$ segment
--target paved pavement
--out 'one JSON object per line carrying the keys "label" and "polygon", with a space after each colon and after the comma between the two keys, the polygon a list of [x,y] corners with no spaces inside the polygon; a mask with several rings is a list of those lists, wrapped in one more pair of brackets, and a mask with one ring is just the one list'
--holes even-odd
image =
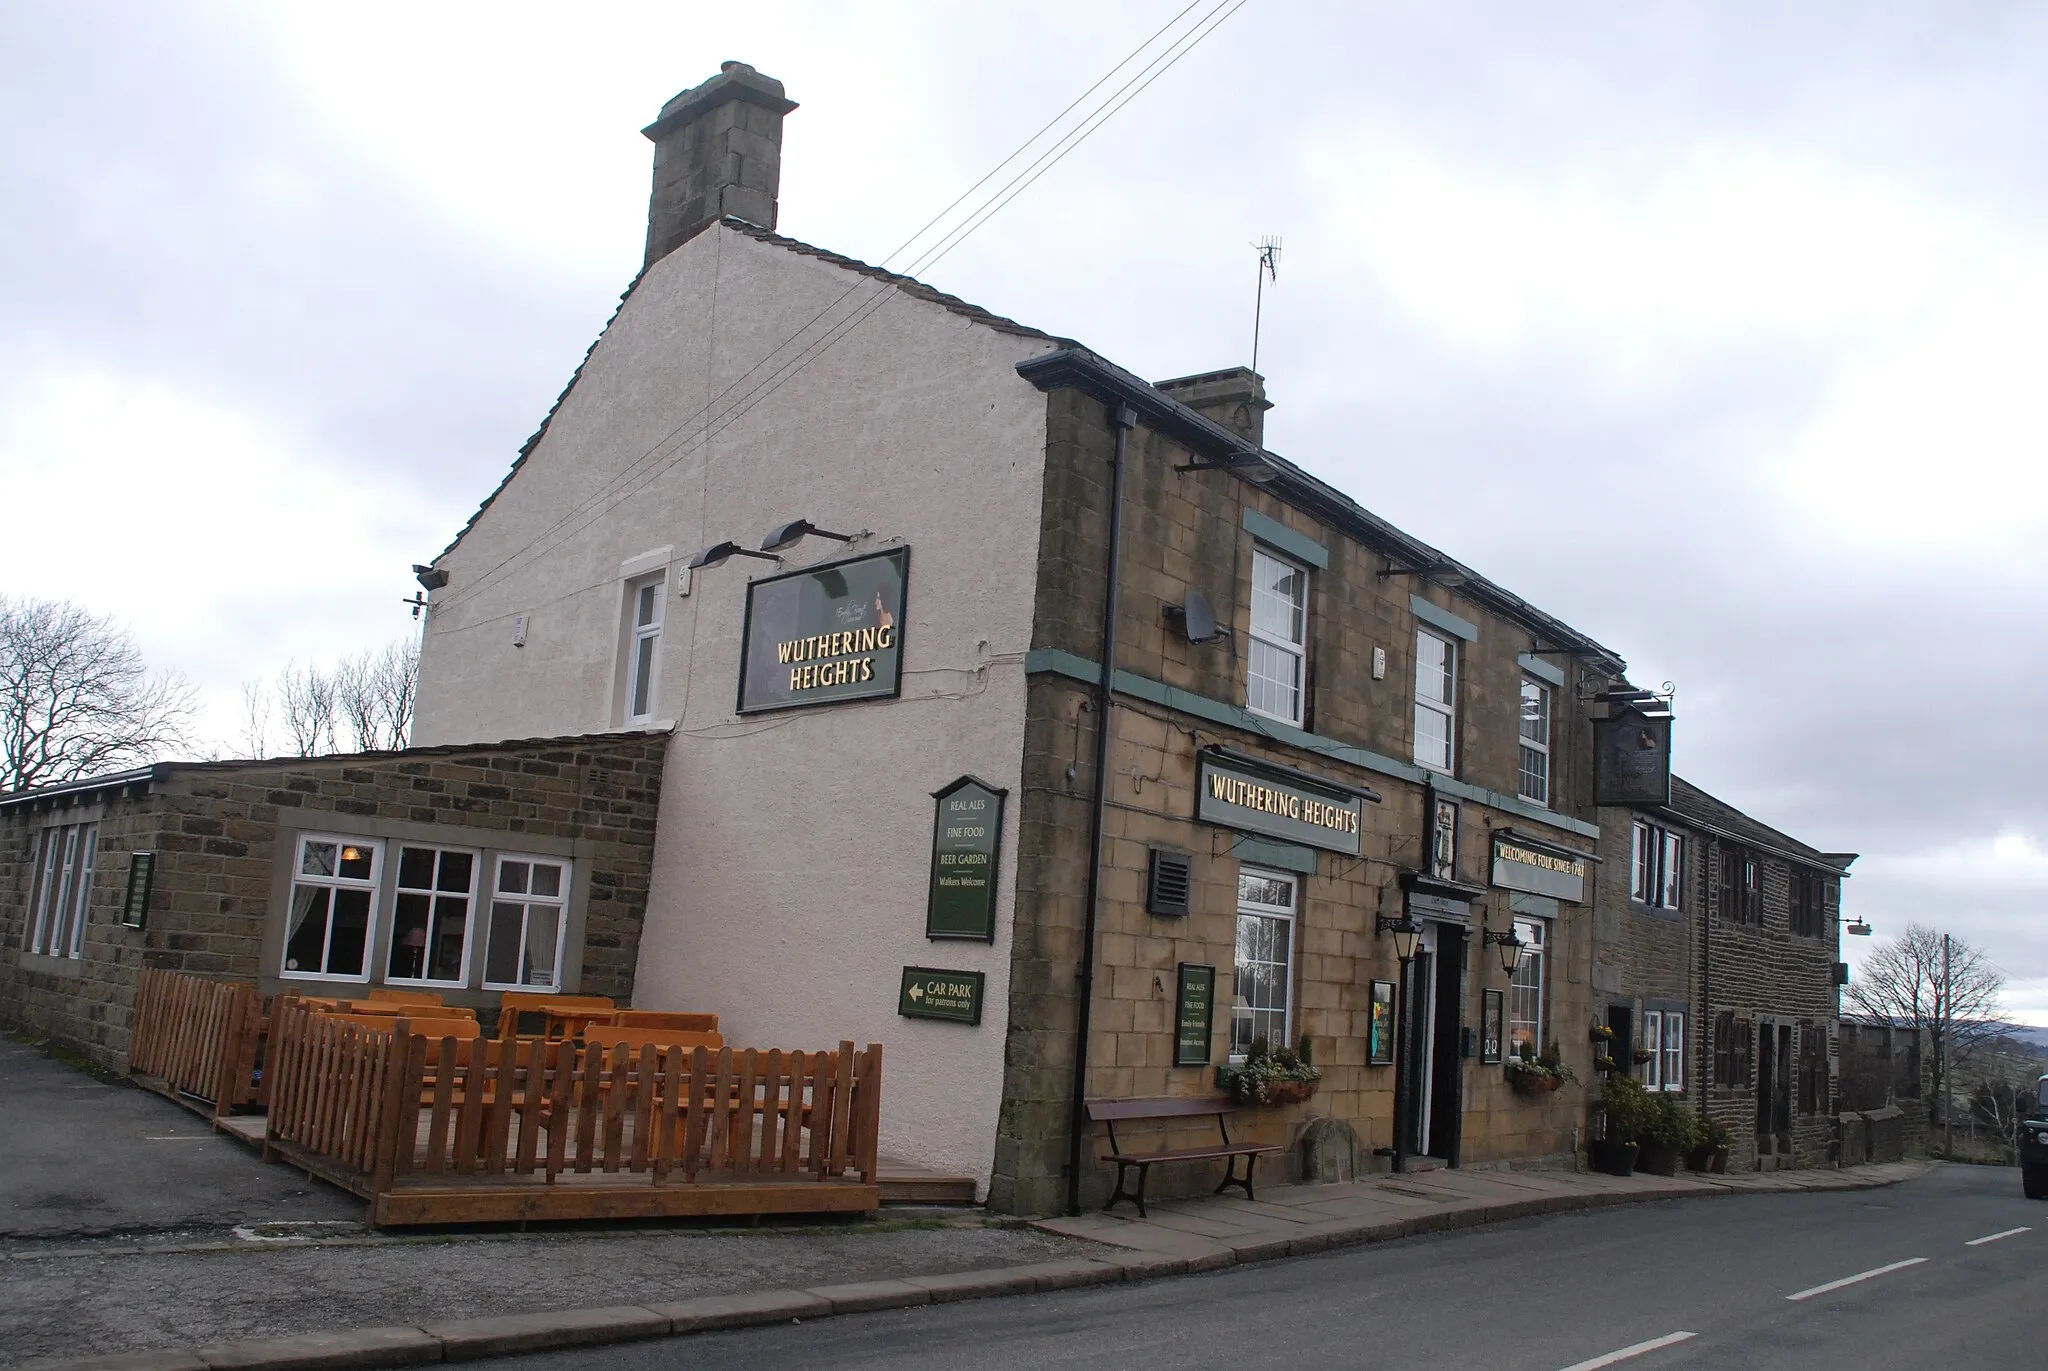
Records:
{"label": "paved pavement", "polygon": [[522,1358],[518,1371],[679,1371],[747,1365],[886,1367],[941,1361],[952,1371],[1091,1368],[1422,1367],[1447,1371],[1586,1371],[1616,1365],[1627,1371],[1840,1371],[1928,1371],[1929,1367],[2041,1367],[2040,1284],[2048,1263],[2048,1205],[2025,1201],[2010,1169],[1947,1167],[1887,1190],[1741,1193],[1711,1204],[1674,1200],[1531,1219],[1171,1279],[759,1327]]}
{"label": "paved pavement", "polygon": [[17,1240],[220,1233],[238,1224],[283,1220],[360,1220],[361,1202],[284,1167],[255,1165],[246,1146],[214,1134],[206,1120],[135,1088],[107,1082],[59,1063],[19,1041],[0,1036],[0,1158],[0,1249]]}
{"label": "paved pavement", "polygon": [[1919,1175],[1924,1165],[1703,1179],[1617,1178],[1559,1172],[1436,1172],[1336,1186],[1266,1187],[1255,1205],[1234,1196],[1156,1203],[1148,1220],[1092,1215],[1025,1228],[968,1216],[733,1230],[641,1224],[570,1230],[377,1234],[363,1227],[361,1202],[207,1132],[204,1120],[143,1091],[77,1074],[16,1043],[0,1041],[0,1088],[29,1107],[0,1112],[0,1150],[21,1164],[0,1168],[0,1365],[164,1351],[130,1371],[389,1366],[974,1298],[1133,1282],[1542,1214],[1750,1190],[1787,1192],[1766,1205]]}

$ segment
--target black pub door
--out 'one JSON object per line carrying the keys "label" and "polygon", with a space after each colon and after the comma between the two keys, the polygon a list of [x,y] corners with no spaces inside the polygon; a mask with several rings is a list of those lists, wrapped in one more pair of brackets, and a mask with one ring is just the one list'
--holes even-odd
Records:
{"label": "black pub door", "polygon": [[1457,1163],[1462,1120],[1463,1008],[1465,1001],[1466,933],[1461,929],[1440,924],[1437,933],[1435,1007],[1431,1080],[1433,1096],[1429,1113],[1431,1126],[1424,1152]]}

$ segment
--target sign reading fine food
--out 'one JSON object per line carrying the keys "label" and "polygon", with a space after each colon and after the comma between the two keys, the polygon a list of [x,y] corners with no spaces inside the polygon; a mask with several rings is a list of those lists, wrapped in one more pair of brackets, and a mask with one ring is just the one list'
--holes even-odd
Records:
{"label": "sign reading fine food", "polygon": [[1215,967],[1206,965],[1179,963],[1176,1002],[1176,1020],[1175,1065],[1205,1065],[1211,1061],[1214,996]]}
{"label": "sign reading fine food", "polygon": [[1197,785],[1196,817],[1203,821],[1352,855],[1361,852],[1361,800],[1358,795],[1333,788],[1326,790],[1297,778],[1265,771],[1206,753],[1201,756]]}
{"label": "sign reading fine food", "polygon": [[901,691],[902,631],[909,549],[900,547],[756,580],[748,584],[738,708],[741,714],[868,698],[893,697]]}
{"label": "sign reading fine food", "polygon": [[935,794],[936,803],[927,926],[927,937],[995,940],[996,882],[1004,793],[971,777],[963,777]]}
{"label": "sign reading fine food", "polygon": [[899,1014],[908,1017],[930,1018],[975,1025],[981,1020],[984,979],[982,972],[904,967],[899,996]]}

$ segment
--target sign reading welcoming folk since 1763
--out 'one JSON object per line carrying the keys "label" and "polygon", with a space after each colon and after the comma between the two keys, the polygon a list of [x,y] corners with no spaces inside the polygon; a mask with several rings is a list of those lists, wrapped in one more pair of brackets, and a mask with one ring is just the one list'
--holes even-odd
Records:
{"label": "sign reading welcoming folk since 1763", "polygon": [[1356,794],[1333,788],[1326,789],[1295,777],[1203,753],[1197,779],[1196,817],[1202,821],[1356,856],[1361,850],[1361,798]]}
{"label": "sign reading welcoming folk since 1763", "polygon": [[743,714],[898,695],[901,681],[903,620],[909,549],[900,547],[754,580],[748,584],[738,709]]}
{"label": "sign reading welcoming folk since 1763", "polygon": [[930,1018],[975,1025],[981,1021],[984,981],[984,973],[977,971],[951,970],[914,967],[904,967],[899,996],[899,1014],[906,1017]]}
{"label": "sign reading welcoming folk since 1763", "polygon": [[927,921],[927,937],[994,940],[997,875],[1004,792],[967,776],[935,793],[936,806]]}
{"label": "sign reading welcoming folk since 1763", "polygon": [[1584,858],[1545,850],[1504,837],[1496,837],[1493,845],[1492,884],[1498,887],[1578,903],[1584,903],[1588,863]]}

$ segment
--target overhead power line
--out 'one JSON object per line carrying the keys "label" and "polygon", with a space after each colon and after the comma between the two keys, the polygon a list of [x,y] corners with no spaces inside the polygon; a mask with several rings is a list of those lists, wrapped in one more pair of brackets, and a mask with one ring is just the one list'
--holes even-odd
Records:
{"label": "overhead power line", "polygon": [[[436,607],[446,610],[471,598],[511,566],[542,556],[636,493],[692,451],[699,451],[858,327],[896,293],[895,284],[861,277],[773,348],[759,362],[687,416],[625,468],[585,496],[532,539],[471,578]],[[904,268],[901,274],[911,276],[935,266],[1190,52],[1249,0],[1219,0],[1167,43],[1144,66],[1090,108],[1033,161],[983,199]],[[1026,153],[1203,3],[1195,0],[1161,26],[981,178],[918,229],[878,265],[885,269]],[[792,356],[783,354],[869,284],[876,289]],[[671,449],[670,445],[702,420],[703,427]]]}

